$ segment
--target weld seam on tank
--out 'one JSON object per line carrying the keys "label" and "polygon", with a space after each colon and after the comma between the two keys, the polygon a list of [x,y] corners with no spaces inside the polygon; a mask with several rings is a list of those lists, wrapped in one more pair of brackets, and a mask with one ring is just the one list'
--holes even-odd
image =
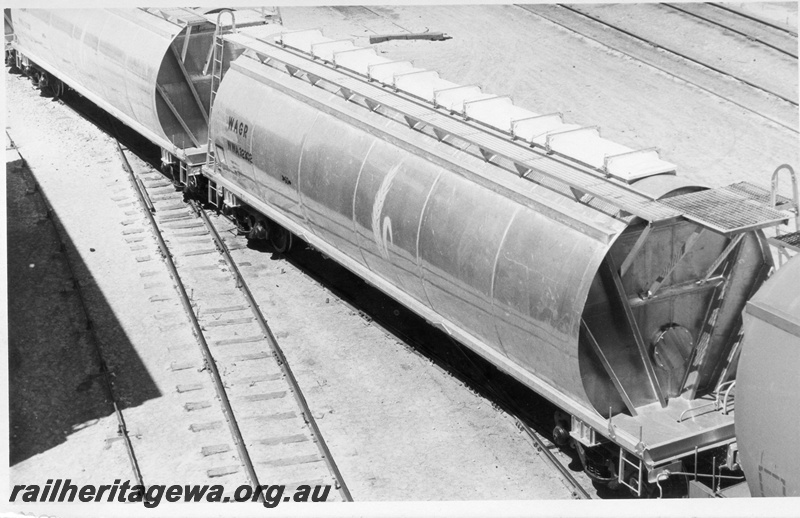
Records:
{"label": "weld seam on tank", "polygon": [[504,355],[508,358],[508,354],[503,343],[502,336],[497,327],[497,314],[499,309],[496,305],[495,286],[495,282],[498,269],[499,260],[506,241],[507,236],[519,213],[523,208],[517,205],[507,224],[502,236],[493,262],[492,275],[490,286],[491,314],[495,317],[493,326],[497,339],[497,344]]}
{"label": "weld seam on tank", "polygon": [[356,214],[356,203],[363,172],[378,140],[374,139],[366,153],[359,168],[356,180],[354,184],[354,190],[351,207],[352,229],[355,237],[358,250],[362,260],[362,264],[369,268],[366,258],[364,255],[364,246],[362,237],[358,230],[358,226]]}
{"label": "weld seam on tank", "polygon": [[425,300],[426,306],[434,312],[427,286],[429,282],[425,276],[425,270],[423,267],[420,252],[420,239],[422,232],[423,224],[430,200],[444,174],[444,170],[439,166],[439,172],[430,189],[426,196],[420,215],[416,236],[415,255],[417,269]]}
{"label": "weld seam on tank", "polygon": [[307,137],[310,135],[314,127],[322,114],[319,110],[315,115],[313,120],[304,132],[299,145],[300,152],[298,157],[296,185],[295,190],[297,194],[298,204],[300,208],[300,211],[304,219],[304,223],[303,227],[309,231],[313,235],[319,237],[310,223],[310,219],[308,215],[308,210],[304,202],[304,198],[302,186],[302,177],[301,177],[303,158],[306,151],[305,145]]}

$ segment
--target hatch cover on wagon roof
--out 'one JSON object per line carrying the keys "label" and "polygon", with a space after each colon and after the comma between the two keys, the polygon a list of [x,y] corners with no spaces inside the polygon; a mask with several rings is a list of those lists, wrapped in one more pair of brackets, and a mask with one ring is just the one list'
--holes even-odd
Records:
{"label": "hatch cover on wagon roof", "polygon": [[685,218],[724,234],[729,235],[773,226],[786,221],[792,216],[787,212],[771,208],[756,201],[745,193],[727,186],[675,196],[658,201],[681,212]]}

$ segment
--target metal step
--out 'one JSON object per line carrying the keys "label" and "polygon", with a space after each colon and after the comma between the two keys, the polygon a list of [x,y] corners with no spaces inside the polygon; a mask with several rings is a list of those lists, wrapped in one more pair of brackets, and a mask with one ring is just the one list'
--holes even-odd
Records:
{"label": "metal step", "polygon": [[[725,187],[726,189],[746,197],[762,205],[769,205],[770,201],[770,191],[761,187],[750,183],[746,181],[742,181]],[[776,208],[783,210],[791,210],[792,200],[779,194],[776,197]]]}
{"label": "metal step", "polygon": [[786,211],[771,208],[756,201],[748,191],[756,192],[757,186],[742,181],[737,187],[728,186],[685,194],[660,200],[662,203],[681,212],[685,218],[717,231],[725,235],[731,235],[776,225],[787,222],[793,216]]}
{"label": "metal step", "polygon": [[140,8],[143,10],[154,15],[159,16],[180,26],[195,26],[209,23],[209,20],[191,9],[178,7],[174,8],[168,8]]}
{"label": "metal step", "polygon": [[795,231],[795,232],[778,235],[772,238],[768,238],[770,243],[780,248],[789,249],[796,252],[800,252],[800,231]]}

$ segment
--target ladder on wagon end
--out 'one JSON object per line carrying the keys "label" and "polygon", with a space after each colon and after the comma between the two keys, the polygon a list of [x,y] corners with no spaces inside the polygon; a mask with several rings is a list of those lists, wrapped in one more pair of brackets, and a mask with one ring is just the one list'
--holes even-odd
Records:
{"label": "ladder on wagon end", "polygon": [[[209,114],[213,108],[216,95],[223,73],[224,47],[224,41],[223,36],[229,32],[236,33],[236,24],[234,12],[230,9],[223,9],[218,14],[211,50],[211,76],[210,93]],[[212,170],[216,170],[216,159],[212,139],[212,134],[208,130],[207,153],[207,158],[206,165]],[[222,23],[222,17],[224,13],[229,13],[231,20],[230,27],[230,31],[226,31]],[[206,65],[204,73],[208,73],[208,65]]]}
{"label": "ladder on wagon end", "polygon": [[[773,172],[772,179],[769,204],[776,208],[780,205],[790,204],[789,210],[795,214],[795,232],[782,232],[779,224],[775,228],[775,237],[769,238],[769,242],[777,249],[778,257],[778,267],[782,266],[791,256],[789,251],[800,253],[800,193],[798,186],[797,177],[793,168],[787,164],[782,164]],[[777,194],[779,179],[779,174],[783,169],[788,172],[792,186],[792,201],[787,200]]]}

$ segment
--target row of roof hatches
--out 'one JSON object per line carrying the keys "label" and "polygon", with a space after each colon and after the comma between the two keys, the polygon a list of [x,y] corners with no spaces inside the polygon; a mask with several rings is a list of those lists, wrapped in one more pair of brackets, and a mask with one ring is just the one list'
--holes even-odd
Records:
{"label": "row of roof hatches", "polygon": [[635,150],[601,137],[597,126],[585,127],[564,122],[561,113],[539,114],[515,105],[509,96],[500,96],[483,92],[481,87],[473,85],[459,85],[440,77],[438,72],[415,67],[411,61],[393,61],[378,55],[374,47],[358,47],[351,39],[335,40],[325,37],[319,29],[283,32],[277,38],[278,43],[366,77],[370,80],[389,86],[468,119],[476,121],[527,143],[540,146],[550,152],[555,152],[621,181],[629,183],[652,175],[675,172],[676,166],[660,158],[655,148]]}

